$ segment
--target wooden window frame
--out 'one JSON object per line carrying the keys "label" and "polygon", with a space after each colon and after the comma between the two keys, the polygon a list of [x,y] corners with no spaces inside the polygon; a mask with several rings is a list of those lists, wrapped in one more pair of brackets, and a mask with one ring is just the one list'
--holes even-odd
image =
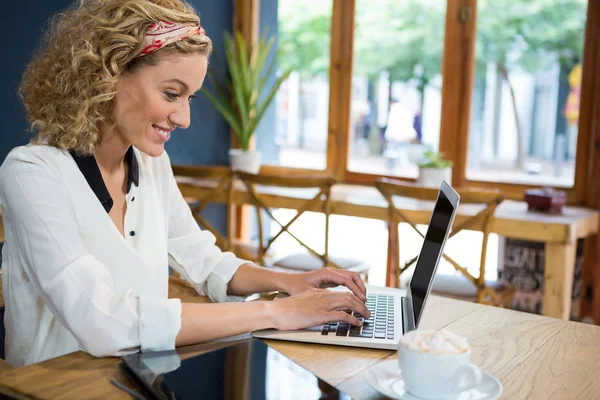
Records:
{"label": "wooden window frame", "polygon": [[[542,186],[538,184],[529,184],[502,182],[491,182],[479,180],[466,179],[469,135],[470,110],[473,84],[475,72],[475,52],[477,11],[477,0],[448,0],[448,10],[446,18],[446,31],[442,70],[443,76],[453,76],[452,80],[444,79],[442,94],[442,128],[440,134],[440,150],[454,161],[452,185],[500,189],[509,199],[522,200],[524,190]],[[600,50],[600,38],[592,34],[592,24],[598,21],[598,8],[594,0],[588,0],[588,5],[584,43],[583,61],[582,90],[580,105],[580,120],[578,130],[574,183],[572,187],[554,187],[567,193],[568,203],[574,205],[584,205],[587,201],[587,187],[591,172],[590,163],[591,157],[590,150],[594,144],[594,132],[592,127],[600,125],[600,115],[591,113],[592,104],[600,97],[600,92],[593,90],[596,71],[600,69],[598,58],[593,56]],[[458,22],[460,13],[466,7],[470,12],[466,13],[471,16],[465,23]]]}
{"label": "wooden window frame", "polygon": [[[580,132],[586,132],[589,136],[588,147],[578,147],[577,151],[586,154],[588,172],[584,175],[585,181],[580,184],[585,192],[586,201],[585,205],[590,208],[600,210],[600,153],[600,76],[590,73],[586,75],[584,66],[580,112],[583,117],[579,126]],[[592,323],[600,325],[600,233],[592,237],[587,238],[585,242],[582,279],[582,289],[580,315],[581,320],[590,318]],[[588,51],[585,51],[583,61],[584,65],[594,66],[596,72],[600,66],[600,2],[591,0],[588,4],[588,16],[586,28],[586,44],[592,43]]]}
{"label": "wooden window frame", "polygon": [[[475,53],[477,10],[477,0],[447,0],[444,45],[441,70],[443,76],[453,77],[443,80],[440,137],[439,148],[454,162],[452,184],[456,186],[469,186],[487,188],[497,188],[503,191],[508,198],[521,200],[525,189],[541,185],[531,184],[470,180],[466,178],[471,101],[475,70]],[[308,175],[330,175],[343,182],[357,184],[371,184],[378,178],[389,177],[412,181],[416,179],[395,176],[361,173],[347,170],[349,143],[350,139],[354,33],[356,0],[333,0],[332,15],[329,81],[329,110],[326,165],[325,170],[317,170],[267,165],[261,166],[261,173],[267,174]],[[582,87],[574,185],[570,188],[559,187],[555,188],[567,192],[569,204],[585,205],[588,200],[587,186],[591,178],[592,150],[596,144],[593,128],[600,125],[600,115],[591,113],[592,107],[600,96],[599,91],[594,91],[595,71],[600,70],[600,61],[594,56],[600,49],[600,37],[592,35],[593,29],[589,25],[598,20],[596,0],[588,0],[588,10],[584,43]],[[260,0],[235,0],[234,28],[244,33],[245,37],[254,44],[258,38]],[[236,141],[232,139],[232,148]]]}
{"label": "wooden window frame", "polygon": [[[258,43],[259,37],[259,20],[260,0],[234,0],[233,31],[241,33],[248,46],[253,47]],[[251,223],[251,208],[248,206],[234,206],[228,205],[233,208],[230,214],[232,220],[228,222],[228,226],[235,226],[235,237],[245,241],[250,241]],[[241,147],[240,143],[232,130],[230,134],[231,139],[231,143],[230,147],[233,149]],[[252,150],[256,147],[256,141],[253,137],[249,145]]]}
{"label": "wooden window frame", "polygon": [[[446,153],[454,162],[452,183],[456,186],[494,187],[503,191],[508,198],[522,199],[523,190],[540,185],[529,185],[466,180],[466,173],[470,109],[474,76],[477,5],[477,0],[447,0],[447,6],[442,67],[442,74],[454,79],[443,79],[442,98],[442,124],[440,130],[440,150]],[[289,175],[331,175],[344,182],[362,184],[371,184],[382,176],[348,171],[347,167],[350,131],[350,109],[353,60],[355,0],[333,0],[330,75],[330,97],[327,148],[327,165],[325,170],[317,170],[270,166],[262,166],[261,173],[285,173]],[[574,186],[566,190],[570,204],[582,205],[600,211],[600,105],[600,77],[596,73],[600,68],[600,1],[588,0],[588,5],[584,44],[579,126]],[[581,318],[590,318],[597,325],[600,321],[600,234],[586,239],[583,265]],[[250,43],[255,43],[258,38],[260,0],[234,0],[234,29],[241,31]],[[238,206],[237,237],[248,236],[249,219]],[[462,23],[458,15],[466,9],[468,18]],[[232,148],[236,142],[232,134]],[[415,179],[400,178],[411,182]],[[337,153],[332,148],[341,149]]]}

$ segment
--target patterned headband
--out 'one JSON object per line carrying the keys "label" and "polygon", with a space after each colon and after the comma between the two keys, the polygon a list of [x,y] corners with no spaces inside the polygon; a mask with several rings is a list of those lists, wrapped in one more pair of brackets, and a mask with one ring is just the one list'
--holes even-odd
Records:
{"label": "patterned headband", "polygon": [[202,27],[194,24],[188,24],[174,23],[165,21],[161,21],[150,25],[143,42],[144,46],[141,55],[147,55],[165,46],[178,41],[183,40],[191,36],[200,35],[205,35],[206,33]]}

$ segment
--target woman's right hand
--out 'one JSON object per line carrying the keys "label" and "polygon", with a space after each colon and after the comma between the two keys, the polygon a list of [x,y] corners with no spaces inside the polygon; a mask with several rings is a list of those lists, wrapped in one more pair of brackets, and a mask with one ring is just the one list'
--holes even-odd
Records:
{"label": "woman's right hand", "polygon": [[355,326],[363,324],[357,318],[345,312],[344,310],[350,310],[354,311],[364,318],[370,317],[370,313],[363,302],[351,292],[336,292],[323,289],[310,289],[310,290],[282,299],[273,300],[272,305],[274,312],[274,327],[279,330],[293,330],[306,328],[321,325],[334,321],[345,322]]}

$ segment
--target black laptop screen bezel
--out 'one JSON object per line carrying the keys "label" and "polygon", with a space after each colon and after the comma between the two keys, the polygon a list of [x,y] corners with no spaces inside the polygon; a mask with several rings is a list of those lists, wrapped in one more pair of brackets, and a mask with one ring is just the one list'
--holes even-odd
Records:
{"label": "black laptop screen bezel", "polygon": [[[414,329],[418,328],[419,322],[429,294],[431,290],[433,280],[435,276],[444,247],[450,233],[459,203],[460,197],[456,191],[447,183],[443,181],[437,198],[435,204],[425,237],[426,238],[429,231],[429,227],[434,218],[434,214],[442,195],[446,197],[452,207],[452,210],[448,225],[431,275],[427,285],[427,289],[423,298],[422,304],[419,310],[415,309],[412,291],[412,277],[407,289],[407,307],[409,311],[409,326],[414,327]],[[416,262],[415,269],[419,267],[419,262],[427,243],[424,241],[419,257]]]}

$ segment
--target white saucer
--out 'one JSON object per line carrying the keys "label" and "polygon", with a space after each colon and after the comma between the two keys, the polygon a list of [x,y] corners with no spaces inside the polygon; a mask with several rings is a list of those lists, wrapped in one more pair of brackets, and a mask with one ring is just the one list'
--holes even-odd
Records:
{"label": "white saucer", "polygon": [[[422,399],[407,392],[397,360],[389,360],[378,364],[366,371],[365,376],[368,383],[380,393],[393,399],[402,400],[422,400]],[[479,385],[475,388],[460,393],[452,398],[458,400],[493,400],[498,398],[502,393],[502,385],[496,378],[482,371],[482,379]]]}

